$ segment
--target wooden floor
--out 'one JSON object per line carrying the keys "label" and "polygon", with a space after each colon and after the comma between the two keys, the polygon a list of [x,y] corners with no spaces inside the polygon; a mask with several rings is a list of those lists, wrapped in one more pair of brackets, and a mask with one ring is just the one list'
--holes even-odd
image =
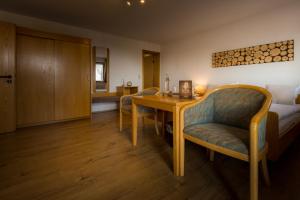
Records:
{"label": "wooden floor", "polygon": [[[204,148],[188,143],[186,153],[186,166],[185,177],[174,177],[171,170],[172,159],[172,149],[161,136],[156,136],[153,124],[149,120],[144,128],[139,130],[138,146],[133,148],[130,141],[130,128],[121,133],[118,130],[118,112],[107,112],[94,115],[92,120],[84,120],[37,127],[20,129],[15,133],[0,136],[0,200],[12,199],[21,200],[67,200],[71,199],[82,200],[93,200],[128,199],[132,200],[157,199],[248,199],[249,168],[247,163],[216,154],[215,163],[209,162]],[[287,199],[300,199],[300,143],[299,138],[278,163],[269,163],[272,185],[269,189],[260,183],[260,199],[266,200]]]}

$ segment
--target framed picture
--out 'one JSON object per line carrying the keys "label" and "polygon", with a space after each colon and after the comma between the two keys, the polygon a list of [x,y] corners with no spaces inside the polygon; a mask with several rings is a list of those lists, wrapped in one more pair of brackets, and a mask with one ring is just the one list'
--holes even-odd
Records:
{"label": "framed picture", "polygon": [[179,83],[179,94],[180,98],[184,98],[188,99],[192,98],[192,81],[190,80],[180,80]]}

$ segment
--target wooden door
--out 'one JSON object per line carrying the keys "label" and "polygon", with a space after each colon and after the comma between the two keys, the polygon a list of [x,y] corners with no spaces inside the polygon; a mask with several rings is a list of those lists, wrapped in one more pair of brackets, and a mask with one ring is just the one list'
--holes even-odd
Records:
{"label": "wooden door", "polygon": [[146,88],[153,87],[154,77],[154,63],[153,56],[150,54],[146,54],[148,55],[144,57],[144,66],[143,64],[144,68],[143,73],[144,73],[143,78],[144,76],[144,88]]}
{"label": "wooden door", "polygon": [[15,46],[16,30],[15,25],[7,23],[0,22],[0,77],[0,133],[10,132],[16,130],[16,125],[15,96]]}
{"label": "wooden door", "polygon": [[9,132],[14,131],[16,127],[15,112],[15,38],[16,36],[15,25],[7,23],[0,22],[0,77],[0,133]]}
{"label": "wooden door", "polygon": [[153,52],[144,50],[143,53],[143,88],[156,87],[160,87],[160,54],[156,52]]}
{"label": "wooden door", "polygon": [[55,75],[55,119],[58,120],[73,119],[90,116],[91,108],[91,97],[90,99],[91,91],[90,79],[91,59],[91,49],[90,45],[85,44],[61,41],[55,41],[55,54],[56,58]]}
{"label": "wooden door", "polygon": [[17,35],[17,126],[25,126],[44,123],[54,120],[54,40],[19,34],[21,35]]}
{"label": "wooden door", "polygon": [[155,53],[154,55],[153,53],[153,87],[158,87],[159,89],[160,85],[160,55],[159,53]]}

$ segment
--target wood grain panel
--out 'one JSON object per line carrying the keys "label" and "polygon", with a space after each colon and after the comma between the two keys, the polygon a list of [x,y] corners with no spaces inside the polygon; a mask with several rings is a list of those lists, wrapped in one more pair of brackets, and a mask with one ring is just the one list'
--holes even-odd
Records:
{"label": "wood grain panel", "polygon": [[[5,79],[0,79],[0,133],[9,132],[14,131],[16,127],[15,118],[15,33],[15,25],[7,23],[0,22],[0,76],[4,76],[11,75],[12,79],[11,80]],[[12,81],[9,83],[6,81]]]}
{"label": "wood grain panel", "polygon": [[17,75],[18,79],[17,84],[17,126],[23,126],[27,124],[34,124],[54,120],[54,41],[50,39],[47,39],[22,35],[17,35]]}
{"label": "wood grain panel", "polygon": [[69,119],[81,117],[86,116],[90,116],[91,98],[90,72],[91,66],[91,49],[90,45],[69,42],[59,41],[55,41],[55,55],[56,59],[55,70],[55,120]]}
{"label": "wood grain panel", "polygon": [[276,62],[294,61],[294,40],[288,40],[274,43],[260,45],[226,51],[219,52],[213,53],[212,58],[212,68],[224,67],[244,65],[259,64]]}

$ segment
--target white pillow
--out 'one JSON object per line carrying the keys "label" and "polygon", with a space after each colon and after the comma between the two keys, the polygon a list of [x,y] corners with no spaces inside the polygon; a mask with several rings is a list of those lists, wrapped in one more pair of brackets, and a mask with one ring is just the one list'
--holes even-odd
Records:
{"label": "white pillow", "polygon": [[275,85],[267,85],[266,87],[268,91],[272,94],[273,100],[272,102],[278,104],[292,105],[295,104],[295,100],[297,91],[297,86],[293,86]]}

